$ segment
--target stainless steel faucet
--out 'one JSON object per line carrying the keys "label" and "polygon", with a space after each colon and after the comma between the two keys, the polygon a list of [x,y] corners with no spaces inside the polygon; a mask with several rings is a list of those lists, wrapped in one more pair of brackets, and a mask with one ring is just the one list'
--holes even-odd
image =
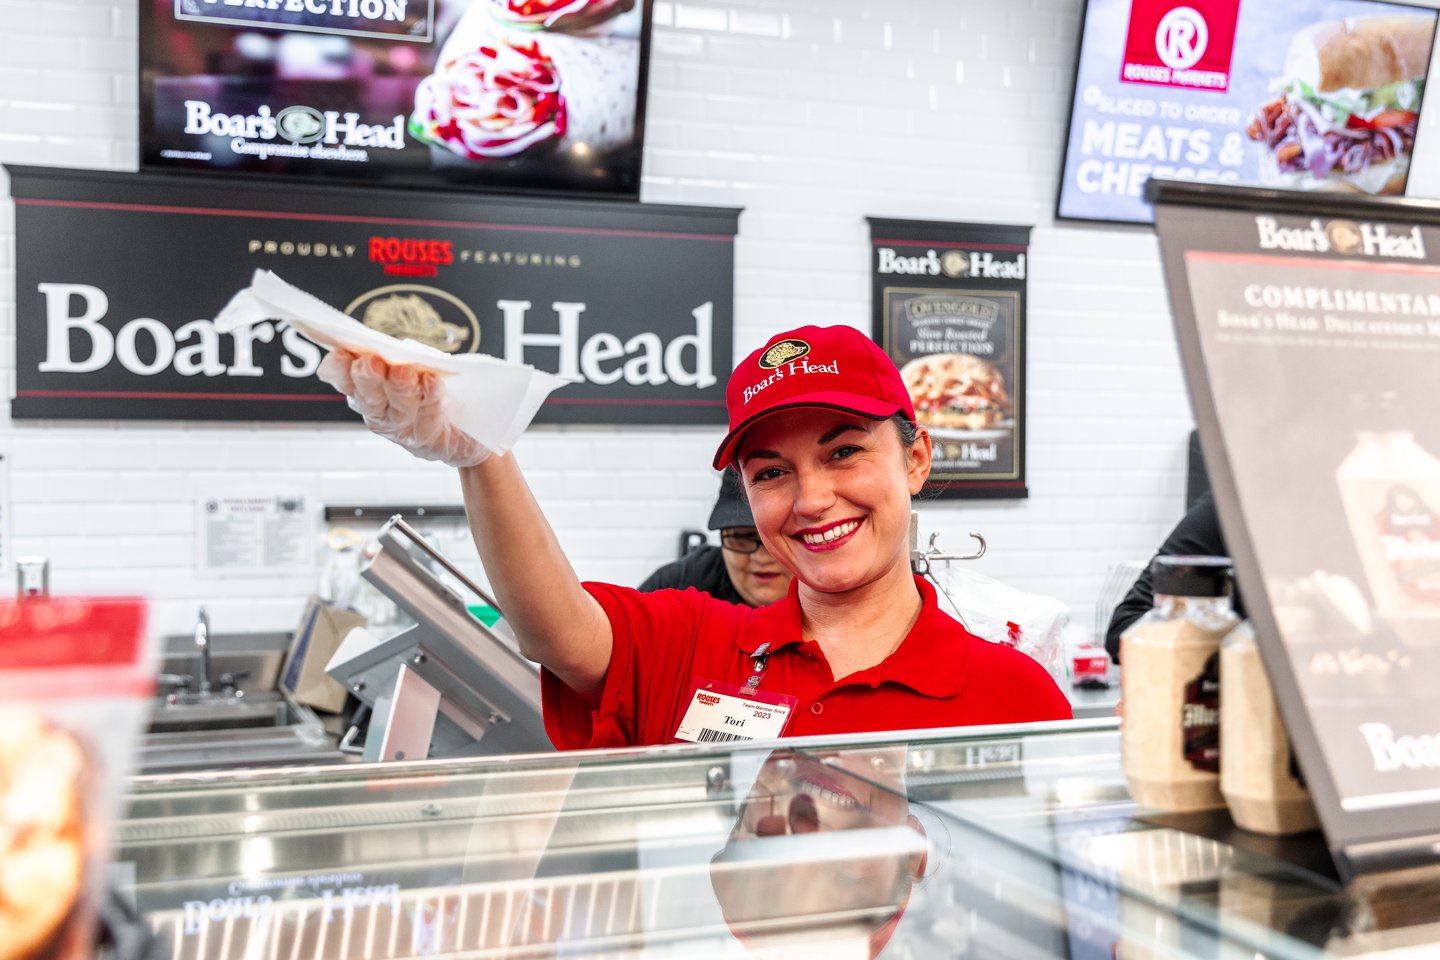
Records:
{"label": "stainless steel faucet", "polygon": [[16,558],[17,592],[19,597],[49,597],[49,559],[42,556],[22,556]]}
{"label": "stainless steel faucet", "polygon": [[213,684],[209,632],[210,634],[210,623],[207,610],[203,605],[199,611],[198,620],[195,628],[194,641],[200,652],[201,660],[201,675],[198,693],[202,696],[208,696],[212,691]]}

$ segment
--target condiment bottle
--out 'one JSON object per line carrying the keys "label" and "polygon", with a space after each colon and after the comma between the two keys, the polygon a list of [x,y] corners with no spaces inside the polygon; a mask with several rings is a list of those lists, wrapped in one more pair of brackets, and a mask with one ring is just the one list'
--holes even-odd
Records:
{"label": "condiment bottle", "polygon": [[1336,477],[1348,521],[1378,615],[1394,628],[1404,642],[1424,646],[1440,627],[1440,461],[1417,444],[1410,429],[1408,415],[1392,393],[1374,399],[1355,397],[1358,432],[1355,446],[1338,467]]}
{"label": "condiment bottle", "polygon": [[1142,805],[1168,811],[1208,809],[1225,805],[1219,786],[1220,754],[1219,731],[1219,641],[1239,623],[1230,606],[1230,559],[1210,556],[1158,556],[1151,566],[1155,605],[1121,635],[1121,677],[1123,706],[1122,761],[1132,797]]}
{"label": "condiment bottle", "polygon": [[1302,832],[1318,827],[1318,819],[1307,789],[1300,781],[1291,748],[1258,650],[1252,626],[1246,620],[1223,639],[1221,646],[1221,667],[1220,750],[1224,760],[1220,775],[1220,789],[1235,823],[1246,830],[1276,836]]}

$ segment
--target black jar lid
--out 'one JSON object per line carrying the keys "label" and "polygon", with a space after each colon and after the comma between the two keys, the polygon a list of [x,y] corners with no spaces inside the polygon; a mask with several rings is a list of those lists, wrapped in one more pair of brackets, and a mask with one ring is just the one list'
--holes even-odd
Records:
{"label": "black jar lid", "polygon": [[1157,595],[1203,598],[1227,596],[1230,592],[1230,578],[1232,565],[1231,558],[1220,556],[1183,555],[1156,557],[1151,566],[1153,592]]}

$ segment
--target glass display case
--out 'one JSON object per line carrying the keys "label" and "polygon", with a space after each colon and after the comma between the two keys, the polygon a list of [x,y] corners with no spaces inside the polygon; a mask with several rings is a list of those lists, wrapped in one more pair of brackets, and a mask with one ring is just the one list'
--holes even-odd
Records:
{"label": "glass display case", "polygon": [[[1112,719],[786,741],[783,747],[678,745],[651,749],[137,778],[115,840],[115,877],[158,937],[158,954],[184,960],[335,960],[418,957],[851,957],[1290,958],[1435,955],[1440,943],[1440,881],[1423,874],[1340,887],[1322,863],[1251,847],[1220,830],[1148,816],[1129,800],[1120,768],[1118,724]],[[1293,849],[1324,852],[1317,834],[1299,838]]]}

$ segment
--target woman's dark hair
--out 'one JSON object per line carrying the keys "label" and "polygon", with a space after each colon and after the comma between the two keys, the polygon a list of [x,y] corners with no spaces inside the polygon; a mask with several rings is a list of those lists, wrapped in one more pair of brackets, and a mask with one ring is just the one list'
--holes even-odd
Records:
{"label": "woman's dark hair", "polygon": [[895,424],[902,442],[907,447],[912,446],[918,439],[918,431],[917,424],[909,419],[902,413],[897,413],[890,418]]}
{"label": "woman's dark hair", "polygon": [[[909,419],[902,413],[897,413],[890,418],[895,425],[903,446],[907,449],[911,448],[917,442],[919,435],[919,429],[917,424]],[[940,496],[938,488],[933,488],[928,491],[923,488],[920,492],[914,495],[911,499],[936,499]]]}

